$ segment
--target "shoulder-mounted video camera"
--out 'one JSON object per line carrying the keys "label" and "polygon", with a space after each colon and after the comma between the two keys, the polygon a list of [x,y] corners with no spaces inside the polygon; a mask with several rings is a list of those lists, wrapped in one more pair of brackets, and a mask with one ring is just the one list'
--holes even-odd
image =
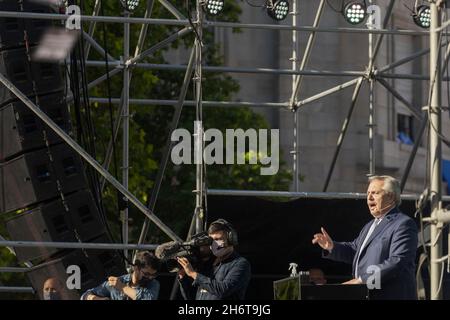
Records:
{"label": "shoulder-mounted video camera", "polygon": [[169,272],[177,272],[181,269],[176,259],[176,258],[183,257],[187,258],[195,270],[201,261],[203,256],[202,247],[209,247],[212,243],[213,239],[208,236],[207,232],[202,232],[192,236],[190,241],[185,242],[181,242],[173,241],[161,244],[156,248],[155,253],[156,257],[160,259],[161,261],[166,263]]}

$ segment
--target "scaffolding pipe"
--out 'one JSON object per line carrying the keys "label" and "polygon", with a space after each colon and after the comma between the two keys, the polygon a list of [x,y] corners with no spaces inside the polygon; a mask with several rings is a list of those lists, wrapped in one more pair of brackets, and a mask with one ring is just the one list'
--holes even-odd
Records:
{"label": "scaffolding pipe", "polygon": [[[431,220],[436,220],[438,211],[442,209],[441,168],[442,164],[441,133],[441,75],[440,50],[439,41],[440,35],[441,13],[435,1],[430,1],[431,18],[430,33],[430,77],[431,103],[428,109],[430,122],[429,139],[430,162],[429,165],[430,189],[431,215]],[[430,227],[431,246],[430,253],[431,264],[430,273],[430,286],[431,284],[430,294],[432,300],[441,300],[443,296],[440,284],[441,271],[441,266],[436,261],[442,257],[442,241],[441,232],[443,227],[441,223],[432,223]]]}
{"label": "scaffolding pipe", "polygon": [[[294,71],[291,69],[256,68],[228,67],[224,66],[203,66],[203,71],[214,72],[236,73],[255,74],[287,75],[289,76],[298,75],[324,77],[352,77],[367,76],[367,71],[338,71],[316,70],[307,70],[299,71],[301,70]],[[133,67],[145,69],[156,70],[182,71],[186,71],[186,65],[141,63],[135,63]],[[377,78],[387,78],[417,80],[429,81],[429,75],[409,74],[402,74],[382,73],[376,70],[375,70],[373,75]],[[102,67],[106,63],[103,61],[90,60],[85,62],[87,67]],[[120,62],[116,60],[108,64],[113,66],[120,67]],[[442,79],[448,81],[448,76]]]}
{"label": "scaffolding pipe", "polygon": [[[101,0],[95,0],[94,8],[93,11],[92,16],[98,16],[101,6]],[[95,21],[91,21],[89,24],[89,26],[87,36],[88,34],[91,39],[94,34],[96,23]],[[86,45],[85,52],[85,56],[87,60],[90,51],[91,43],[88,42]],[[83,33],[85,33],[84,30]]]}
{"label": "scaffolding pipe", "polygon": [[[106,54],[108,60],[112,62],[113,61],[117,61],[116,59],[112,57],[109,53],[107,55],[105,52],[104,48],[93,39],[89,34],[84,31],[82,31],[83,37],[87,42],[87,46],[88,44],[90,49],[90,45],[92,45],[96,51],[102,55],[103,57]],[[87,60],[87,56],[86,54],[86,58]]]}
{"label": "scaffolding pipe", "polygon": [[[374,112],[374,80],[372,76],[369,78],[369,105],[368,103],[369,111],[368,131],[369,145],[369,176],[375,175],[375,155],[374,134],[374,130],[376,125],[374,122],[375,113]],[[368,57],[369,61],[374,61],[373,42],[373,34],[368,34]],[[372,69],[367,71],[373,76],[374,68],[372,65]],[[371,29],[375,27],[371,24],[366,25]],[[369,6],[372,5],[372,0],[369,0]]]}
{"label": "scaffolding pipe", "polygon": [[158,245],[154,244],[123,244],[101,243],[93,243],[71,242],[53,242],[31,241],[0,241],[0,247],[12,247],[16,248],[18,247],[33,248],[48,248],[71,249],[108,250],[122,250],[126,249],[131,250],[155,250]]}
{"label": "scaffolding pipe", "polygon": [[[121,97],[119,101],[120,109],[118,113],[119,116],[115,119],[113,126],[113,135],[108,144],[104,162],[103,163],[103,167],[108,171],[112,160],[113,152],[113,147],[118,135],[120,127],[120,118],[123,113],[124,109],[124,93],[122,89]],[[148,25],[142,25],[140,32],[138,41],[135,50],[134,56],[138,56],[141,52],[143,47],[148,30]],[[147,3],[147,9],[146,7],[145,17],[151,16],[154,1],[150,0]],[[100,180],[101,188],[102,193],[106,182],[102,176]],[[132,69],[130,69],[129,82],[131,82],[132,76]],[[108,103],[110,102],[108,97]]]}
{"label": "scaffolding pipe", "polygon": [[[133,64],[145,57],[166,46],[177,39],[181,36],[187,34],[190,28],[185,28],[180,31],[176,32],[167,38],[156,44],[144,52],[139,54],[139,56],[133,58],[127,61],[119,62],[121,61],[115,63],[114,61],[109,64],[113,65],[117,64],[116,65],[115,69],[109,71],[108,74],[103,75],[88,84],[88,89],[90,89],[101,83],[107,79],[120,72],[123,68],[127,67],[131,64]],[[69,95],[66,102],[70,102],[73,100],[73,96]]]}
{"label": "scaffolding pipe", "polygon": [[[136,47],[134,56],[136,57],[137,56],[142,52],[142,48],[145,42],[145,40],[148,30],[149,25],[145,24],[143,24],[141,28],[138,40]],[[145,10],[144,18],[149,18],[151,15],[153,9],[154,1],[152,0],[148,0],[147,3],[146,12]]]}
{"label": "scaffolding pipe", "polygon": [[[359,200],[368,198],[366,193],[350,193],[328,192],[299,192],[277,191],[270,191],[248,190],[236,190],[214,189],[208,189],[208,196],[235,196],[258,197],[285,198],[319,199],[325,199],[323,200],[334,199],[348,199]],[[401,197],[402,200],[418,200],[421,196],[418,194],[402,194]],[[444,196],[443,199],[445,201],[450,201],[450,196]]]}
{"label": "scaffolding pipe", "polygon": [[[12,255],[16,256],[16,252],[15,252],[14,248],[10,247],[7,246],[6,248]],[[33,267],[33,264],[29,261],[25,261],[24,263],[28,268]],[[0,241],[6,241],[6,240],[1,234],[0,237]]]}
{"label": "scaffolding pipe", "polygon": [[403,174],[402,177],[400,184],[401,191],[403,192],[404,189],[411,169],[417,153],[419,147],[421,143],[424,132],[428,125],[428,113],[425,113],[425,114],[421,121],[421,125],[415,142],[409,158]]}
{"label": "scaffolding pipe", "polygon": [[420,121],[422,118],[421,114],[397,91],[387,82],[385,80],[381,79],[378,78],[377,81],[385,88],[398,100],[406,106],[406,107],[416,119]]}
{"label": "scaffolding pipe", "polygon": [[[325,76],[346,77],[363,76],[367,73],[363,71],[338,71],[316,70],[300,70],[284,69],[262,68],[247,68],[237,67],[215,66],[203,66],[203,71],[214,72],[239,73],[245,73],[285,75]],[[179,71],[186,71],[187,65],[165,64],[138,63],[134,63],[133,67],[145,69]],[[92,60],[86,61],[86,66],[91,67],[103,67],[105,63],[104,61]],[[114,61],[108,64],[115,66],[120,66],[120,61]]]}
{"label": "scaffolding pipe", "polygon": [[[346,33],[353,34],[353,33],[366,34],[370,33],[377,34],[385,34],[411,36],[429,36],[429,33],[425,31],[409,30],[393,30],[379,29],[351,28],[317,28],[305,26],[298,26],[294,28],[292,25],[266,24],[256,24],[214,21],[204,21],[204,27],[239,28],[253,29],[274,30],[284,31],[295,30],[302,32]],[[92,21],[108,23],[119,23],[142,24],[182,26],[190,26],[189,20],[163,19],[137,18],[129,18],[109,16],[92,16],[80,15],[81,22],[88,22]],[[0,11],[0,17],[13,18],[55,20],[66,21],[70,15],[41,13],[22,12],[10,11]]]}
{"label": "scaffolding pipe", "polygon": [[323,189],[323,193],[327,191],[331,177],[333,173],[335,165],[347,131],[352,114],[354,109],[356,105],[357,98],[359,94],[363,82],[363,78],[359,78],[359,79],[356,85],[353,93],[351,105],[348,111],[347,117],[345,119],[343,123],[340,135],[339,135],[336,147],[331,163],[326,179]]}
{"label": "scaffolding pipe", "polygon": [[[89,83],[87,87],[88,87],[88,90],[92,88],[101,83],[107,79],[121,72],[123,66],[117,66],[117,67],[107,72],[109,73],[105,74]],[[74,99],[73,95],[72,94],[67,96],[66,101],[68,103],[72,102]]]}
{"label": "scaffolding pipe", "polygon": [[12,287],[0,286],[0,293],[26,293],[35,294],[35,290],[31,287]]}
{"label": "scaffolding pipe", "polygon": [[[290,107],[293,113],[293,148],[291,152],[292,156],[293,185],[294,191],[298,192],[299,190],[299,148],[299,114],[293,104],[294,103],[290,103]],[[292,32],[292,70],[293,72],[297,71],[299,46],[298,43],[298,33],[295,29]],[[293,0],[292,6],[292,24],[295,28],[298,23],[299,8],[298,7],[298,0]],[[297,75],[293,74],[292,77],[292,96],[296,89],[296,83]]]}
{"label": "scaffolding pipe", "polygon": [[22,273],[27,272],[33,269],[31,268],[13,267],[0,267],[0,273]]}
{"label": "scaffolding pipe", "polygon": [[305,105],[313,102],[327,96],[340,91],[356,84],[360,81],[361,78],[356,78],[345,83],[341,84],[312,96],[296,103],[296,106],[299,108],[305,106]]}
{"label": "scaffolding pipe", "polygon": [[[316,36],[316,32],[312,32],[309,36],[303,57],[301,63],[299,70],[303,71],[308,62],[312,51],[313,44]],[[303,78],[300,74],[296,79],[294,86],[294,90],[293,91],[290,99],[292,107],[295,107],[296,98],[300,90]],[[313,28],[317,28],[320,22],[320,21],[326,1],[327,0],[321,0],[317,9],[316,15],[313,24]],[[297,13],[295,11],[295,16]]]}
{"label": "scaffolding pipe", "polygon": [[165,39],[154,45],[148,49],[140,53],[125,63],[129,64],[127,65],[132,65],[146,57],[152,54],[156,51],[163,48],[164,47],[178,39],[190,33],[192,29],[191,27],[186,27],[174,33]]}
{"label": "scaffolding pipe", "polygon": [[[175,106],[175,110],[169,130],[169,135],[166,142],[166,146],[163,152],[163,156],[161,161],[159,167],[151,195],[149,205],[150,210],[154,211],[156,203],[159,193],[162,182],[172,149],[175,142],[171,140],[172,133],[178,126],[181,116],[182,110],[189,85],[193,70],[194,65],[195,49],[191,50],[191,54],[188,65],[180,92],[179,98]],[[140,238],[139,236],[138,245],[144,242],[146,238],[148,232],[149,226],[149,219],[145,218],[141,231]]]}
{"label": "scaffolding pipe", "polygon": [[[123,101],[122,126],[122,184],[128,191],[129,185],[129,142],[130,134],[129,136],[130,128],[129,130],[130,122],[129,100],[130,82],[130,69],[127,65],[123,70]],[[121,218],[122,222],[122,237],[124,245],[128,244],[128,237],[129,233],[128,229],[129,211],[129,206],[128,201],[125,196],[123,200],[124,205]],[[124,54],[123,61],[128,61],[130,54],[130,23],[124,23],[124,41],[123,46]],[[130,13],[126,10],[124,10],[124,16],[129,18]],[[128,259],[128,252],[125,248],[124,255]]]}
{"label": "scaffolding pipe", "polygon": [[166,0],[158,0],[165,8],[179,20],[185,20],[186,18],[182,13],[169,2]]}
{"label": "scaffolding pipe", "polygon": [[[425,81],[429,81],[430,77],[429,75],[408,74],[394,74],[382,73],[378,73],[376,77],[377,78],[386,78],[401,79],[418,80]],[[449,77],[445,77],[440,80],[447,82],[448,80],[449,82]]]}
{"label": "scaffolding pipe", "polygon": [[[253,102],[231,101],[203,101],[203,106],[206,107],[257,107],[280,108],[289,108],[289,102],[281,102],[277,103],[271,102]],[[179,100],[169,100],[147,99],[130,99],[130,104],[137,105],[148,105],[171,106],[176,106],[179,102]],[[97,103],[105,104],[109,103],[109,98],[93,97],[89,97],[90,102]],[[190,100],[183,101],[183,106],[195,106],[197,102]],[[112,98],[110,103],[117,104],[121,104],[121,98]]]}
{"label": "scaffolding pipe", "polygon": [[202,87],[203,76],[202,71],[203,56],[202,51],[203,43],[203,26],[204,18],[201,0],[196,0],[196,13],[197,17],[196,26],[196,37],[194,43],[195,54],[194,89],[194,93],[196,104],[196,122],[194,125],[194,137],[196,142],[194,149],[194,158],[196,158],[196,187],[194,191],[196,198],[196,205],[194,213],[195,219],[195,233],[203,232],[204,212],[204,176],[203,153],[204,141],[203,128]]}

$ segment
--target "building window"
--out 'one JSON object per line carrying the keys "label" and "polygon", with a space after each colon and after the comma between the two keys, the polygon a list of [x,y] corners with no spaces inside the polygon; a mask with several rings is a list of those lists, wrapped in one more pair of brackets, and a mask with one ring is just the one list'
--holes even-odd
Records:
{"label": "building window", "polygon": [[412,116],[408,115],[401,114],[397,114],[397,133],[396,138],[397,142],[410,145],[414,144],[414,139],[413,122],[414,120]]}

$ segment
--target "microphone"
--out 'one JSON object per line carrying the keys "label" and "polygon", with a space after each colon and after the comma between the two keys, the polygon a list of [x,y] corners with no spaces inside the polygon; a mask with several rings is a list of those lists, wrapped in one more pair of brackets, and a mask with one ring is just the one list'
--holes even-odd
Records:
{"label": "microphone", "polygon": [[386,205],[381,208],[380,207],[380,212],[381,212],[390,207],[394,204],[395,204],[395,200],[394,200],[390,202]]}
{"label": "microphone", "polygon": [[162,260],[166,259],[175,254],[179,251],[182,245],[180,242],[175,241],[171,241],[171,242],[164,243],[158,246],[155,251],[155,255],[158,259]]}
{"label": "microphone", "polygon": [[205,231],[196,235],[194,235],[190,241],[184,242],[171,241],[171,242],[164,243],[158,246],[155,251],[155,255],[158,259],[163,260],[174,258],[175,256],[179,256],[188,255],[191,248],[198,248],[202,246],[209,246],[213,243],[212,237],[211,239]]}

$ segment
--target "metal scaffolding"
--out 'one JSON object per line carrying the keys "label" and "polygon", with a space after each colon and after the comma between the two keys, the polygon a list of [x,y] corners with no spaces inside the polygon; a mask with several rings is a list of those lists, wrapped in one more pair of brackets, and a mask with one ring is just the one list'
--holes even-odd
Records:
{"label": "metal scaffolding", "polygon": [[[319,24],[326,5],[326,0],[319,1],[313,26],[300,26],[297,19],[299,0],[293,0],[292,25],[235,23],[206,20],[202,13],[202,0],[196,0],[194,25],[175,7],[168,0],[158,0],[176,19],[151,19],[155,0],[147,0],[144,18],[131,17],[126,9],[122,16],[99,16],[101,2],[96,0],[92,14],[79,16],[82,22],[89,22],[88,31],[81,34],[87,43],[85,49],[86,67],[104,67],[106,61],[95,61],[87,59],[91,48],[106,57],[108,65],[113,68],[107,73],[89,83],[88,88],[95,87],[109,78],[121,73],[123,78],[122,96],[110,99],[103,97],[90,97],[90,101],[101,103],[111,102],[120,105],[119,117],[114,125],[114,140],[122,127],[123,144],[122,182],[117,181],[108,171],[111,162],[113,140],[109,141],[105,162],[100,164],[20,91],[4,75],[0,74],[0,82],[5,86],[102,176],[102,191],[107,181],[122,194],[127,204],[121,216],[123,244],[72,243],[8,241],[0,239],[0,247],[39,247],[123,250],[126,257],[129,250],[154,249],[157,245],[144,245],[149,226],[152,222],[174,241],[183,240],[155,215],[154,210],[173,144],[169,136],[177,127],[184,106],[196,106],[196,121],[201,121],[203,107],[273,107],[292,111],[294,127],[292,155],[293,161],[293,184],[295,192],[276,191],[207,190],[209,195],[267,196],[274,197],[334,199],[365,199],[367,195],[356,193],[332,193],[327,191],[363,82],[369,82],[369,174],[375,174],[374,114],[373,99],[374,84],[378,83],[409,109],[414,117],[421,121],[421,128],[401,182],[403,191],[423,133],[429,128],[430,163],[429,167],[432,213],[431,218],[435,217],[444,200],[449,201],[450,197],[443,197],[440,184],[442,152],[441,147],[441,87],[443,81],[450,81],[442,75],[450,57],[450,43],[440,43],[440,36],[445,34],[450,21],[441,24],[442,1],[430,1],[432,23],[429,31],[399,30],[387,29],[394,6],[394,0],[389,1],[381,29],[370,28],[320,28]],[[315,101],[353,86],[352,99],[339,136],[323,189],[322,193],[299,192],[299,110]],[[236,68],[225,66],[204,66],[202,54],[203,29],[209,27],[258,29],[291,32],[293,41],[292,69],[246,68]],[[147,206],[140,202],[128,189],[129,170],[130,122],[129,104],[173,106],[175,110],[170,127],[170,131],[149,202]],[[260,102],[202,101],[202,71],[234,73],[265,74],[292,77],[292,91],[289,101],[258,103]],[[307,65],[314,43],[315,37],[318,32],[367,34],[369,38],[369,57],[366,69],[362,71],[348,70],[342,71],[308,70]],[[130,84],[134,67],[150,70],[185,71],[178,100],[136,99],[130,97]],[[429,37],[431,47],[381,67],[376,66],[375,61],[385,35]],[[187,65],[169,65],[142,63],[143,59],[195,30],[195,38]],[[430,98],[426,112],[419,113],[387,80],[391,78],[430,81]],[[94,37],[96,22],[109,23],[121,23],[124,27],[123,55],[120,60],[108,54]],[[431,299],[442,299],[440,283],[441,263],[445,263],[442,251],[442,223],[431,223]],[[205,225],[203,208],[206,191],[204,175],[204,164],[200,161],[196,168],[195,207],[188,238],[195,232],[202,231]],[[324,77],[337,76],[354,78],[302,100],[297,99],[302,88],[302,81],[305,76]],[[430,54],[430,75],[414,74],[388,74],[389,70]],[[145,216],[138,244],[129,244],[129,230],[128,203],[135,205]],[[144,50],[144,40],[150,25],[164,25],[180,27],[172,35]],[[0,17],[43,19],[66,21],[70,16],[59,14],[0,12]],[[134,54],[130,54],[130,24],[141,24],[139,39]],[[299,64],[298,39],[300,32],[308,33],[308,40],[302,59]],[[199,149],[195,152],[202,160],[203,148],[203,128],[198,127],[196,133]],[[186,93],[192,79],[195,89],[194,101],[185,101]],[[10,288],[9,292],[30,292],[31,288]],[[27,269],[0,268],[0,272],[19,272]],[[402,195],[403,199],[418,199],[420,195]],[[447,49],[444,59],[439,54],[445,45]],[[9,288],[0,287],[0,292],[5,292]],[[74,99],[69,95],[68,102]],[[440,67],[444,60],[444,68]]]}

